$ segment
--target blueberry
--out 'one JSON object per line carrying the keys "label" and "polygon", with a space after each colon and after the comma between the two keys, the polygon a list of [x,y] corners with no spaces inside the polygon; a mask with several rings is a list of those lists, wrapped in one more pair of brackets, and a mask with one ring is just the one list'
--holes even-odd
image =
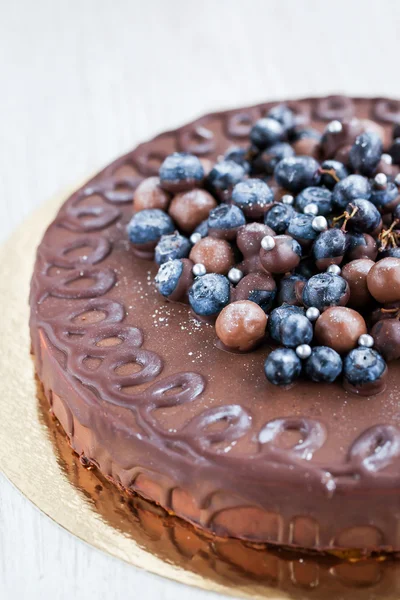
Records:
{"label": "blueberry", "polygon": [[358,347],[348,353],[344,360],[344,376],[349,383],[355,387],[359,387],[365,384],[377,381],[382,375],[386,368],[386,363],[380,354],[375,349],[363,347]]}
{"label": "blueberry", "polygon": [[[388,182],[384,188],[379,188],[373,189],[371,195],[369,199],[378,209],[384,211],[390,204],[396,200],[399,195],[399,190],[397,186],[392,182]],[[390,207],[389,210],[390,213]]]}
{"label": "blueberry", "polygon": [[295,268],[295,273],[304,277],[307,279],[318,273],[318,269],[316,268],[315,261],[313,258],[308,257],[301,260],[300,264]]}
{"label": "blueberry", "polygon": [[250,164],[248,160],[248,155],[249,153],[247,148],[244,148],[237,146],[228,149],[224,155],[224,161],[232,161],[243,167],[247,174],[250,170]]}
{"label": "blueberry", "polygon": [[295,213],[293,207],[289,205],[281,203],[276,203],[267,212],[264,217],[264,223],[274,230],[278,235],[284,233],[288,227],[291,220]]}
{"label": "blueberry", "polygon": [[242,211],[238,206],[234,205],[221,204],[210,211],[208,219],[208,226],[209,230],[213,229],[222,230],[234,230],[246,223],[245,217]]}
{"label": "blueberry", "polygon": [[370,176],[374,173],[379,162],[383,151],[383,145],[380,136],[376,133],[371,131],[362,133],[357,137],[355,142],[350,150],[349,159],[352,168],[363,175]]}
{"label": "blueberry", "polygon": [[399,219],[400,221],[400,204],[398,205],[397,205],[393,211],[393,218],[395,219]]}
{"label": "blueberry", "polygon": [[204,177],[204,169],[198,157],[189,153],[181,152],[175,152],[165,158],[159,170],[159,174],[161,186],[167,190],[176,191],[187,189],[201,183]]}
{"label": "blueberry", "polygon": [[[343,257],[346,251],[348,242],[348,235],[340,229],[333,228],[321,233],[315,241],[313,245],[313,253],[318,267],[322,269],[326,268],[327,264],[325,264],[326,259],[336,258],[338,259]],[[335,261],[336,264],[342,261]]]}
{"label": "blueberry", "polygon": [[397,165],[400,165],[400,136],[396,138],[395,138],[388,152],[392,158],[393,163]]}
{"label": "blueberry", "polygon": [[183,272],[183,265],[182,261],[178,259],[174,259],[166,262],[161,265],[155,278],[155,284],[157,289],[163,296],[168,297],[174,292],[179,282],[179,280]]}
{"label": "blueberry", "polygon": [[200,233],[201,237],[203,238],[207,236],[208,236],[208,218],[198,225],[194,231],[194,233]]}
{"label": "blueberry", "polygon": [[274,119],[280,123],[285,131],[290,132],[293,130],[296,124],[296,116],[294,112],[285,104],[281,103],[281,104],[275,106],[269,110],[266,117]]}
{"label": "blueberry", "polygon": [[280,335],[281,343],[285,346],[295,348],[299,345],[304,344],[309,344],[313,337],[313,327],[310,321],[306,316],[299,314],[291,314],[283,319],[282,320],[280,326]]}
{"label": "blueberry", "polygon": [[332,211],[332,192],[325,188],[312,186],[305,188],[296,198],[295,205],[298,211],[303,211],[305,207],[311,203],[318,205],[318,215],[328,216]]}
{"label": "blueberry", "polygon": [[333,383],[341,373],[343,366],[341,357],[336,351],[329,347],[322,346],[312,348],[311,356],[305,361],[305,370],[306,374],[312,381],[319,382],[324,382]]}
{"label": "blueberry", "polygon": [[282,140],[285,134],[284,128],[277,120],[270,118],[262,118],[255,123],[250,132],[250,140],[255,146],[261,150],[263,150],[277,142]]}
{"label": "blueberry", "polygon": [[349,175],[347,168],[340,162],[336,160],[325,160],[321,165],[320,171],[321,175],[321,179],[320,183],[325,186],[329,189],[332,190],[339,181],[345,178]]}
{"label": "blueberry", "polygon": [[333,190],[333,194],[332,199],[334,204],[339,208],[343,210],[350,201],[361,198],[365,199],[369,199],[371,192],[371,186],[368,179],[360,175],[356,175],[352,174],[337,183]]}
{"label": "blueberry", "polygon": [[196,279],[189,291],[189,301],[192,308],[195,313],[202,316],[208,316],[215,315],[221,311],[230,301],[230,286],[229,281],[225,276],[217,274],[210,273]]}
{"label": "blueberry", "polygon": [[279,162],[284,158],[294,157],[295,153],[291,145],[285,142],[277,142],[259,154],[252,162],[252,171],[256,174],[263,174],[272,175],[277,164]]}
{"label": "blueberry", "polygon": [[304,304],[307,308],[312,306],[318,308],[321,312],[331,306],[336,306],[344,304],[349,294],[349,290],[347,282],[341,276],[328,273],[320,273],[310,278],[306,283],[303,289],[302,299]]}
{"label": "blueberry", "polygon": [[299,128],[301,129],[296,129],[292,134],[290,139],[294,142],[305,139],[314,139],[320,141],[322,136],[320,132],[312,128]]}
{"label": "blueberry", "polygon": [[236,184],[232,193],[232,202],[243,210],[250,209],[253,207],[265,207],[273,202],[273,193],[269,186],[263,181],[259,179],[251,178]]}
{"label": "blueberry", "polygon": [[186,258],[189,254],[191,247],[191,245],[188,239],[177,232],[171,234],[162,236],[155,249],[155,262],[160,265],[171,259]]}
{"label": "blueberry", "polygon": [[314,185],[318,185],[320,178],[318,162],[313,158],[309,156],[294,156],[296,157],[285,158],[280,161],[275,168],[274,175],[278,184],[289,191],[296,194],[306,188]]}
{"label": "blueberry", "polygon": [[246,171],[243,166],[232,160],[222,160],[214,165],[207,178],[207,185],[212,192],[220,195],[230,190],[245,177]]}
{"label": "blueberry", "polygon": [[396,258],[400,258],[400,246],[395,246],[397,247],[387,248],[379,252],[378,260],[389,257]]}
{"label": "blueberry", "polygon": [[347,205],[346,210],[349,214],[355,213],[348,221],[348,229],[357,233],[370,233],[377,229],[381,222],[381,216],[378,210],[369,200],[361,199],[356,199]]}
{"label": "blueberry", "polygon": [[264,365],[265,374],[268,380],[271,383],[275,385],[288,385],[292,383],[300,376],[302,368],[301,361],[293,350],[288,348],[279,348],[272,351],[267,358]]}
{"label": "blueberry", "polygon": [[288,304],[297,304],[298,301],[296,295],[296,284],[299,282],[306,282],[307,278],[302,275],[298,274],[291,274],[283,277],[280,282],[278,295],[277,298],[278,303],[281,304],[285,303]]}
{"label": "blueberry", "polygon": [[377,244],[373,237],[368,234],[352,233],[348,233],[348,243],[346,255],[346,259],[350,261],[362,258],[368,258],[375,261],[378,252],[377,248]]}
{"label": "blueberry", "polygon": [[312,215],[296,213],[290,221],[288,226],[287,233],[295,239],[300,242],[307,242],[312,241],[317,238],[318,232],[313,229],[312,224],[315,217]]}
{"label": "blueberry", "polygon": [[270,337],[276,342],[281,343],[280,328],[281,322],[286,319],[289,315],[294,314],[298,314],[304,316],[305,312],[303,308],[295,305],[284,304],[276,308],[270,313],[268,321],[268,329]]}
{"label": "blueberry", "polygon": [[128,234],[131,242],[135,244],[145,244],[151,242],[156,242],[164,235],[172,233],[175,228],[172,219],[166,213],[159,209],[145,209],[138,212],[131,218],[127,228]]}

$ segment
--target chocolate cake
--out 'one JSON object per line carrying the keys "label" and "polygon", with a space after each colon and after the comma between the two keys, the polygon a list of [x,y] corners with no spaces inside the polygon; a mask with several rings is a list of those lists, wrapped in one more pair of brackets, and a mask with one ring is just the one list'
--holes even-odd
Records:
{"label": "chocolate cake", "polygon": [[31,340],[37,375],[53,412],[85,465],[94,465],[121,489],[138,493],[211,534],[354,557],[400,550],[400,422],[398,404],[400,396],[400,266],[399,231],[400,102],[383,98],[365,99],[336,96],[262,105],[207,115],[177,130],[164,133],[112,163],[67,199],[39,245],[31,289]]}

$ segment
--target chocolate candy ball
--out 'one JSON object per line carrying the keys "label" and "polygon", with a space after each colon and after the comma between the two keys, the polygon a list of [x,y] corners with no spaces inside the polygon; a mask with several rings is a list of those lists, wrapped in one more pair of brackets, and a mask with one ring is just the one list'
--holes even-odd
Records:
{"label": "chocolate candy ball", "polygon": [[354,308],[363,307],[369,304],[372,298],[367,285],[367,275],[375,263],[369,259],[359,259],[350,262],[342,268],[342,277],[348,282],[350,290],[350,296],[348,304]]}
{"label": "chocolate candy ball", "polygon": [[349,234],[349,238],[348,248],[346,254],[346,258],[351,261],[364,258],[369,259],[375,261],[378,251],[377,243],[371,235],[363,233],[359,234],[355,233],[353,234]]}
{"label": "chocolate candy ball", "polygon": [[400,301],[400,258],[387,257],[377,262],[370,270],[367,277],[367,283],[369,291],[378,302],[385,304],[387,303]]}
{"label": "chocolate candy ball", "polygon": [[204,265],[208,273],[227,274],[234,263],[234,256],[233,251],[230,245],[227,241],[215,238],[205,237],[194,245],[190,253],[189,257],[195,264],[200,263]]}
{"label": "chocolate candy ball", "polygon": [[367,329],[366,324],[362,316],[356,311],[346,307],[331,307],[324,311],[317,320],[315,326],[315,339],[322,345],[330,347],[339,353],[345,353],[357,346],[357,342],[360,335],[367,333]]}
{"label": "chocolate candy ball", "polygon": [[194,189],[187,192],[177,194],[173,199],[169,208],[169,213],[179,228],[185,232],[191,232],[207,218],[211,210],[217,206],[217,202],[207,191],[199,189]]}
{"label": "chocolate candy ball", "polygon": [[270,273],[276,273],[276,274],[289,272],[298,266],[301,256],[301,247],[299,243],[290,236],[286,235],[280,235],[273,238],[275,245],[272,249],[266,250],[261,246],[259,257],[263,268]]}
{"label": "chocolate candy ball", "polygon": [[245,258],[257,255],[259,253],[261,246],[261,241],[266,235],[274,236],[275,232],[268,226],[257,222],[254,222],[243,226],[238,230],[236,240],[237,246]]}
{"label": "chocolate candy ball", "polygon": [[133,202],[133,211],[136,212],[146,209],[156,209],[167,210],[171,198],[170,194],[161,188],[159,177],[154,176],[144,179],[135,190]]}
{"label": "chocolate candy ball", "polygon": [[275,280],[273,278],[269,273],[257,271],[247,275],[239,282],[234,291],[234,300],[249,300],[257,304],[266,312],[268,312],[272,306],[275,298],[277,289]]}
{"label": "chocolate candy ball", "polygon": [[218,316],[215,327],[217,335],[221,342],[229,349],[245,352],[254,348],[264,337],[267,323],[267,317],[263,310],[255,303],[247,300],[233,302],[225,307]]}
{"label": "chocolate candy ball", "polygon": [[371,334],[374,339],[375,344],[374,345],[376,349],[384,358],[387,361],[395,360],[400,358],[400,321],[396,318],[393,318],[380,321],[374,325],[371,331]]}
{"label": "chocolate candy ball", "polygon": [[293,143],[293,149],[297,155],[306,155],[311,156],[317,159],[319,154],[320,141],[315,138],[309,137],[307,138],[303,138],[298,140]]}

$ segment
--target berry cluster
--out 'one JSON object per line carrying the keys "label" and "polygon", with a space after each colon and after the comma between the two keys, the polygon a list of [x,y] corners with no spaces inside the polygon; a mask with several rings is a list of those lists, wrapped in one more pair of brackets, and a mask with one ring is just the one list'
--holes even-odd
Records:
{"label": "berry cluster", "polygon": [[366,396],[384,390],[387,369],[385,361],[400,358],[400,130],[394,128],[392,144],[384,152],[385,132],[377,123],[355,119],[330,122],[322,134],[300,122],[297,115],[286,105],[278,105],[252,126],[248,147],[232,147],[214,164],[187,153],[173,153],[160,166],[159,176],[146,179],[137,188],[134,200],[134,214],[128,226],[128,234],[136,254],[155,260],[159,267],[155,282],[160,293],[169,300],[187,302],[198,317],[215,323],[217,336],[225,350],[248,351],[266,341],[279,345],[265,359],[265,375],[275,385],[289,385],[302,375],[315,382],[332,382],[341,376],[347,389]]}

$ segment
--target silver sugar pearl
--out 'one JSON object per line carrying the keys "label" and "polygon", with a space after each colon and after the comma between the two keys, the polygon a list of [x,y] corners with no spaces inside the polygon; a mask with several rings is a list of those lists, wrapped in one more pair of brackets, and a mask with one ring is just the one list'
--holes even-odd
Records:
{"label": "silver sugar pearl", "polygon": [[343,129],[342,124],[341,122],[337,120],[333,120],[327,125],[326,130],[331,133],[340,133],[342,130]]}
{"label": "silver sugar pearl", "polygon": [[202,238],[200,233],[196,232],[190,236],[190,242],[194,245],[199,242]]}
{"label": "silver sugar pearl", "polygon": [[313,219],[312,223],[312,227],[315,231],[320,232],[326,231],[328,228],[328,223],[325,217],[323,216],[317,216]]}
{"label": "silver sugar pearl", "polygon": [[358,339],[358,345],[363,347],[372,348],[374,344],[374,340],[372,336],[368,334],[362,334]]}
{"label": "silver sugar pearl", "polygon": [[304,214],[317,216],[319,211],[318,205],[315,203],[310,203],[305,206],[303,212],[305,213]]}
{"label": "silver sugar pearl", "polygon": [[264,250],[269,251],[275,248],[276,243],[273,237],[269,235],[266,236],[261,239],[261,245]]}
{"label": "silver sugar pearl", "polygon": [[341,273],[341,269],[338,265],[335,264],[329,265],[325,272],[336,275],[340,275]]}
{"label": "silver sugar pearl", "polygon": [[391,155],[387,154],[388,153],[383,153],[381,156],[381,160],[385,163],[389,165],[392,165],[393,160]]}
{"label": "silver sugar pearl", "polygon": [[297,355],[300,359],[305,359],[309,358],[312,352],[312,351],[311,347],[307,344],[302,344],[297,347],[295,351]]}
{"label": "silver sugar pearl", "polygon": [[206,273],[206,267],[201,263],[197,263],[193,265],[192,272],[195,277],[200,277],[205,275]]}
{"label": "silver sugar pearl", "polygon": [[236,284],[242,279],[244,274],[243,273],[240,269],[234,267],[229,270],[228,274],[228,278],[231,283]]}
{"label": "silver sugar pearl", "polygon": [[318,308],[314,307],[309,307],[306,312],[305,314],[308,319],[313,322],[314,321],[315,321],[319,318],[320,314],[320,312]]}
{"label": "silver sugar pearl", "polygon": [[387,176],[383,173],[379,173],[375,176],[374,180],[375,184],[379,187],[383,187],[382,188],[386,187],[387,183]]}
{"label": "silver sugar pearl", "polygon": [[294,201],[294,197],[293,196],[289,194],[286,194],[281,198],[281,202],[288,205],[293,205]]}

